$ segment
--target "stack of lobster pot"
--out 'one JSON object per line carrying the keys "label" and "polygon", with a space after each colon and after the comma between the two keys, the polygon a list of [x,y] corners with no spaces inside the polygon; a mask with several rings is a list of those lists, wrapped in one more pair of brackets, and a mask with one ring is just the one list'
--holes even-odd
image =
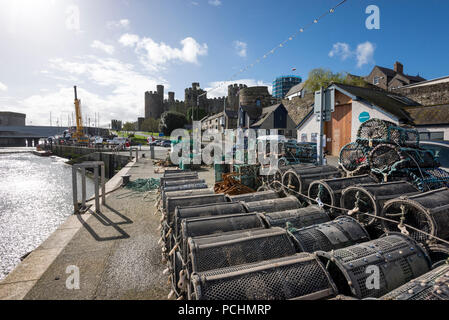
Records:
{"label": "stack of lobster pot", "polygon": [[411,238],[399,233],[391,233],[381,238],[329,252],[317,251],[316,254],[326,266],[338,289],[339,293],[347,296],[351,296],[359,299],[370,298],[378,298],[429,271],[431,267],[431,262],[425,249]]}
{"label": "stack of lobster pot", "polygon": [[328,179],[318,180],[311,183],[308,190],[308,196],[312,199],[316,199],[316,203],[322,203],[330,213],[336,216],[342,213],[337,209],[340,205],[340,201],[342,192],[346,187],[362,184],[373,183],[377,183],[376,179],[372,176],[368,175],[359,175],[361,176],[348,177],[344,178]]}
{"label": "stack of lobster pot", "polygon": [[388,201],[404,195],[415,195],[420,193],[416,187],[410,183],[403,181],[397,181],[399,182],[380,183],[382,184],[373,183],[350,186],[343,190],[341,194],[340,207],[349,210],[344,213],[351,215],[366,227],[373,237],[378,237],[382,233],[380,222],[378,218],[381,214],[384,204]]}
{"label": "stack of lobster pot", "polygon": [[314,168],[317,166],[313,164],[295,164],[293,165],[279,165],[278,167],[274,168],[265,169],[263,176],[264,183],[270,188],[278,192],[283,192],[282,182],[282,178],[285,172],[292,169],[297,168]]}
{"label": "stack of lobster pot", "polygon": [[380,298],[383,300],[449,300],[449,264],[444,264],[413,280]]}
{"label": "stack of lobster pot", "polygon": [[[449,188],[442,188],[437,190],[410,196],[403,196],[386,202],[383,208],[381,216],[390,220],[382,220],[382,224],[385,229],[395,231],[401,226],[405,228],[404,232],[409,233],[412,238],[422,243],[427,243],[436,242],[434,236],[444,240],[449,239]],[[407,229],[406,224],[414,228]],[[416,229],[426,232],[425,233],[417,231]]]}
{"label": "stack of lobster pot", "polygon": [[283,191],[287,194],[293,195],[299,197],[301,194],[307,196],[310,184],[316,180],[325,179],[337,178],[341,177],[342,173],[338,168],[328,165],[323,166],[305,167],[296,167],[289,170],[284,173],[282,179]]}

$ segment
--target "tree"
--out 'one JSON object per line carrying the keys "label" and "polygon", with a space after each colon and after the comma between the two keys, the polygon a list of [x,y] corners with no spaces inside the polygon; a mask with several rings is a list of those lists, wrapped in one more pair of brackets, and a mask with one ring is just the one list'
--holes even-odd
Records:
{"label": "tree", "polygon": [[161,117],[159,125],[159,130],[166,135],[170,135],[172,131],[176,129],[183,128],[188,122],[186,118],[183,114],[171,111],[167,111],[169,112],[164,112]]}
{"label": "tree", "polygon": [[351,75],[348,73],[333,73],[330,69],[317,68],[319,69],[314,69],[309,72],[308,79],[305,83],[306,90],[310,92],[314,92],[320,90],[321,86],[325,88],[334,82],[364,87],[367,83],[362,78]]}
{"label": "tree", "polygon": [[126,122],[123,126],[123,130],[126,131],[135,131],[136,129],[136,124],[131,122]]}
{"label": "tree", "polygon": [[159,130],[159,120],[152,118],[146,118],[142,124],[142,128],[141,126],[142,131],[149,132],[158,132]]}
{"label": "tree", "polygon": [[203,109],[199,108],[198,110],[197,107],[191,107],[193,108],[189,108],[187,112],[187,117],[188,121],[191,121],[192,117],[192,111],[194,115],[194,121],[198,121],[202,119],[206,116],[207,116],[207,112]]}

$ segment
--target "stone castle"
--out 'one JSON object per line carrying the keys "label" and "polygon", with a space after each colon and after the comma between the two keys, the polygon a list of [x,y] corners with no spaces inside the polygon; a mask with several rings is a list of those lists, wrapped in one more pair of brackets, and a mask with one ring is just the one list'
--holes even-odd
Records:
{"label": "stone castle", "polygon": [[145,117],[139,119],[141,123],[143,119],[152,118],[159,119],[164,112],[169,111],[176,111],[185,114],[189,108],[197,106],[198,96],[199,98],[199,107],[204,110],[210,115],[218,113],[224,110],[224,109],[238,111],[239,103],[239,95],[240,91],[248,87],[242,84],[234,84],[228,86],[228,96],[208,99],[207,96],[207,92],[200,88],[200,83],[194,82],[191,87],[185,89],[185,94],[184,101],[175,100],[175,92],[168,92],[168,99],[164,99],[164,85],[158,85],[156,91],[149,91],[145,92]]}

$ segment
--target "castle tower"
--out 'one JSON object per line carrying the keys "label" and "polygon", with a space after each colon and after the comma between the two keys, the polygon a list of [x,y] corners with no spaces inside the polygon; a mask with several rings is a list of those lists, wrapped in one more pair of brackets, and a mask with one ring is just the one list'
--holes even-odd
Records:
{"label": "castle tower", "polygon": [[[161,100],[161,95],[157,92],[147,91],[145,94],[145,117],[146,119],[151,117],[152,118],[159,119],[164,111],[163,100],[163,95]],[[162,93],[163,91],[163,86],[162,88]],[[160,89],[159,87],[158,85],[158,89]]]}
{"label": "castle tower", "polygon": [[168,101],[171,105],[172,104],[175,102],[175,93],[173,92],[168,92]]}
{"label": "castle tower", "polygon": [[164,99],[164,86],[162,85],[157,85],[157,93],[160,97],[161,103],[163,103]]}

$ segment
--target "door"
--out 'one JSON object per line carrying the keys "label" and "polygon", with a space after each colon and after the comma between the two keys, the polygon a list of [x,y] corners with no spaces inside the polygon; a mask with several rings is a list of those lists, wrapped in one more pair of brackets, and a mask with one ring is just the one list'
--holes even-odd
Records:
{"label": "door", "polygon": [[343,105],[335,106],[335,110],[332,114],[332,119],[325,124],[326,144],[326,151],[330,154],[334,156],[339,156],[340,151],[342,147],[351,142],[351,133],[352,111],[352,104],[347,104]]}

